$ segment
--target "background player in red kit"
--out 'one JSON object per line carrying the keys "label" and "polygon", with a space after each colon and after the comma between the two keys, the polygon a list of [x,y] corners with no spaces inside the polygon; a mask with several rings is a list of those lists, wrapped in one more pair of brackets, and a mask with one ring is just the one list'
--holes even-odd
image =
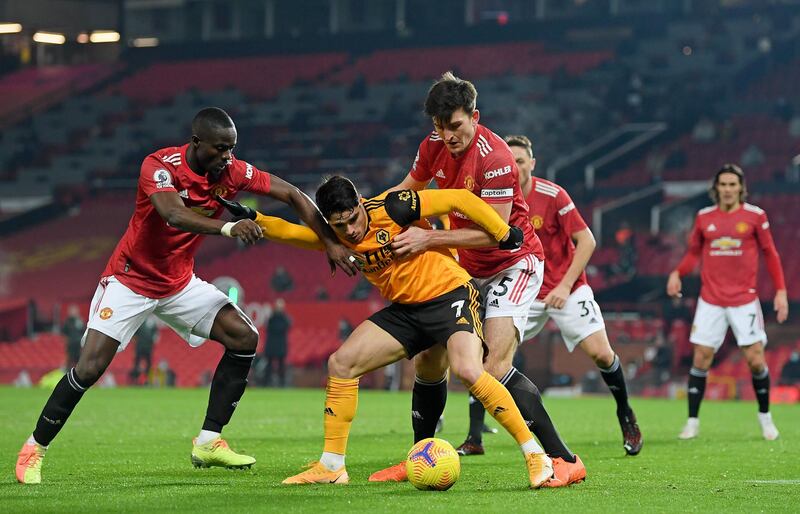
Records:
{"label": "background player in red kit", "polygon": [[256,351],[258,332],[253,324],[222,292],[193,275],[194,255],[204,234],[220,234],[254,244],[262,235],[261,228],[251,220],[226,223],[217,219],[223,210],[213,196],[232,198],[241,190],[268,195],[293,207],[304,221],[325,241],[331,265],[337,264],[351,275],[357,270],[349,260],[350,252],[338,243],[334,234],[309,198],[293,186],[234,157],[232,153],[237,141],[237,131],[231,118],[221,109],[208,108],[200,111],[193,120],[191,141],[186,145],[161,149],[146,157],[140,171],[135,211],[125,233],[111,256],[92,301],[89,320],[79,361],[59,382],[42,411],[33,433],[23,446],[16,465],[16,478],[23,483],[40,483],[44,451],[58,433],[87,389],[99,379],[117,352],[125,348],[136,331],[151,313],[157,315],[193,346],[198,346],[209,338],[221,343],[226,349],[213,376],[206,418],[190,455],[195,466],[250,467],[255,458],[233,452],[221,437],[222,428],[228,423],[245,389],[248,373]]}
{"label": "background player in red kit", "polygon": [[625,379],[619,358],[611,348],[600,309],[595,300],[584,270],[596,246],[594,237],[566,190],[554,183],[532,175],[536,162],[530,140],[526,136],[516,135],[505,138],[514,156],[519,170],[520,186],[529,206],[531,221],[543,245],[546,258],[543,284],[529,314],[523,341],[536,336],[542,329],[549,318],[553,318],[561,333],[567,349],[571,352],[577,347],[584,351],[597,365],[617,404],[616,414],[623,434],[623,446],[627,454],[636,456],[642,448],[642,439],[635,415],[629,403]]}
{"label": "background player in red kit", "polygon": [[[481,286],[485,311],[484,336],[489,349],[485,369],[507,387],[527,423],[552,459],[556,477],[574,477],[567,481],[552,480],[545,486],[559,486],[584,479],[586,469],[561,439],[542,403],[539,391],[529,379],[512,366],[512,359],[524,331],[529,309],[541,286],[544,258],[541,245],[528,219],[528,208],[520,189],[513,155],[504,140],[479,123],[480,114],[476,108],[477,92],[473,84],[448,72],[430,88],[425,103],[425,113],[432,119],[435,130],[423,140],[409,174],[395,189],[423,190],[434,180],[439,188],[462,188],[470,190],[494,208],[505,222],[523,228],[525,241],[521,249],[513,251],[485,247],[492,246],[491,236],[460,213],[450,213],[451,229],[434,231],[411,228],[395,237],[392,247],[398,257],[438,247],[458,248],[459,263]],[[440,376],[441,362],[447,357],[441,349],[433,348],[415,357],[417,375],[412,396],[412,421],[415,441],[432,436],[445,404],[447,388],[445,377]],[[374,474],[370,479],[376,481],[405,479],[404,466],[397,465]],[[462,453],[475,447],[469,439],[459,448]],[[482,421],[475,436],[480,437]]]}
{"label": "background player in red kit", "polygon": [[701,289],[690,338],[694,346],[693,364],[689,374],[688,393],[689,417],[679,437],[684,440],[696,437],[699,432],[699,409],[704,393],[707,375],[715,353],[719,349],[730,326],[750,368],[759,409],[758,416],[764,438],[772,441],[780,436],[769,411],[770,378],[764,355],[764,347],[767,341],[761,307],[756,291],[759,249],[764,253],[766,266],[775,287],[774,307],[779,324],[788,318],[787,292],[780,258],[775,247],[765,211],[758,207],[744,202],[747,193],[743,171],[736,165],[726,164],[716,174],[708,191],[715,205],[698,211],[686,254],[677,268],[668,276],[667,293],[674,297],[681,296],[681,277],[691,272],[701,258]]}

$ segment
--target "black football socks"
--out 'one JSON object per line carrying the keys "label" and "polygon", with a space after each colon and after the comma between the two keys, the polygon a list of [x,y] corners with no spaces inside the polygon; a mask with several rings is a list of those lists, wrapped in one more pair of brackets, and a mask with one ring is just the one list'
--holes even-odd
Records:
{"label": "black football socks", "polygon": [[37,443],[43,446],[48,446],[64,425],[85,392],[92,384],[84,383],[78,379],[75,369],[71,368],[68,373],[63,376],[54,389],[41,413],[34,431],[33,436]]}
{"label": "black football socks", "polygon": [[752,373],[752,383],[756,396],[760,413],[765,413],[769,412],[770,377],[768,367],[765,366],[763,370],[759,373]]}
{"label": "black football socks", "polygon": [[692,367],[689,373],[688,387],[687,392],[689,412],[689,418],[697,418],[699,414],[699,410],[704,394],[707,379],[708,371]]}
{"label": "black football socks", "polygon": [[230,420],[236,407],[246,388],[248,374],[256,353],[237,353],[226,349],[217,367],[211,384],[209,401],[205,420],[202,429],[220,433],[222,429]]}
{"label": "black football socks", "polygon": [[628,402],[628,397],[625,379],[619,357],[616,354],[612,363],[608,368],[600,368],[601,375],[615,399],[617,406],[617,416],[620,417],[628,416],[632,410]]}
{"label": "black football socks", "polygon": [[428,382],[416,376],[412,394],[412,425],[414,433],[414,443],[424,439],[434,437],[437,423],[444,410],[447,397],[447,376],[436,382]]}
{"label": "black football socks", "polygon": [[509,391],[521,413],[523,418],[539,441],[547,454],[552,458],[563,458],[566,462],[575,463],[575,457],[560,437],[543,404],[539,390],[528,378],[516,369],[512,367],[500,381]]}

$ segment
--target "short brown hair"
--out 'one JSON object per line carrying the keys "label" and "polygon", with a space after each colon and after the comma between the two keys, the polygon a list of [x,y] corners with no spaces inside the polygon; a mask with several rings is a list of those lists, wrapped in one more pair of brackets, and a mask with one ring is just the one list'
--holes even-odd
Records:
{"label": "short brown hair", "polygon": [[534,153],[533,155],[532,143],[529,138],[524,135],[507,135],[504,139],[509,146],[509,147],[514,146],[520,147],[526,150],[529,157],[533,159]]}
{"label": "short brown hair", "polygon": [[709,195],[716,205],[719,203],[719,194],[716,188],[719,182],[720,176],[724,173],[731,173],[737,176],[742,187],[739,198],[740,202],[744,202],[747,196],[747,190],[743,171],[737,164],[726,163],[716,173],[709,188]]}
{"label": "short brown hair", "polygon": [[455,111],[462,108],[469,116],[476,110],[477,90],[471,82],[456,77],[451,71],[447,71],[430,88],[425,101],[425,114],[436,120],[449,121]]}

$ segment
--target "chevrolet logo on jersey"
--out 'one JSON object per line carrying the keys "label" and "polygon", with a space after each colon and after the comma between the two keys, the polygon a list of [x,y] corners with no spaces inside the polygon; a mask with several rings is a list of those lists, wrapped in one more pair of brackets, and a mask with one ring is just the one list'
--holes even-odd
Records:
{"label": "chevrolet logo on jersey", "polygon": [[711,241],[710,245],[711,249],[709,252],[711,256],[737,256],[742,254],[741,246],[743,242],[739,239],[732,238],[728,236],[724,236]]}
{"label": "chevrolet logo on jersey", "polygon": [[741,240],[732,238],[728,236],[726,236],[713,240],[710,244],[711,248],[722,249],[738,248],[741,247],[742,242]]}
{"label": "chevrolet logo on jersey", "polygon": [[389,232],[383,229],[380,229],[376,234],[376,240],[379,244],[384,245],[388,243],[389,241],[390,236]]}

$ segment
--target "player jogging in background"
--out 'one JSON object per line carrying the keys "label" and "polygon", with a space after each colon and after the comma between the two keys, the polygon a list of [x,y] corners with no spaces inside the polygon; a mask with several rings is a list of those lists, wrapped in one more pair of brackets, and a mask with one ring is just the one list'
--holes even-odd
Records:
{"label": "player jogging in background", "polygon": [[[507,224],[493,209],[465,190],[395,191],[364,200],[350,181],[342,177],[331,177],[316,192],[317,204],[343,243],[363,256],[361,269],[365,277],[392,303],[359,325],[328,361],[329,373],[324,412],[324,447],[321,459],[305,471],[284,480],[283,484],[341,484],[349,482],[345,459],[348,436],[357,409],[359,376],[434,346],[445,353],[453,372],[519,444],[527,465],[530,488],[537,488],[549,481],[553,473],[551,461],[534,439],[507,389],[482,368],[481,295],[475,283],[447,249],[432,249],[400,259],[392,251],[392,241],[409,226],[430,229],[425,217],[455,210],[468,216],[491,234],[493,246],[510,249],[523,245],[523,231]],[[269,238],[313,249],[318,243],[316,235],[308,229],[256,213],[237,204],[229,204],[233,212],[256,220]],[[437,370],[439,380],[445,380],[448,367],[446,363]]]}
{"label": "player jogging in background", "polygon": [[[546,486],[565,486],[585,479],[585,467],[561,439],[543,404],[537,387],[511,363],[524,331],[531,303],[535,300],[543,279],[544,257],[541,244],[530,223],[527,205],[520,189],[514,157],[504,140],[479,123],[480,114],[476,107],[477,91],[472,83],[447,72],[430,88],[425,103],[425,112],[433,122],[434,130],[421,143],[415,160],[407,177],[395,189],[424,190],[434,179],[439,188],[463,188],[485,201],[504,219],[524,230],[526,243],[519,250],[505,250],[490,246],[492,237],[461,213],[450,213],[451,230],[427,231],[412,227],[395,239],[392,247],[398,256],[406,256],[433,248],[454,248],[458,250],[459,262],[482,288],[485,311],[485,338],[489,351],[485,365],[487,371],[507,387],[527,423],[553,461],[556,477],[570,477],[566,480],[551,480]],[[415,360],[416,378],[412,394],[412,422],[415,442],[433,436],[446,399],[447,385],[436,373],[444,356],[433,349],[422,353]],[[369,479],[375,481],[406,480],[405,466],[401,463],[375,473]],[[482,453],[481,438],[482,423],[458,449],[461,454]],[[476,411],[483,411],[478,401],[474,407]]]}
{"label": "player jogging in background", "polygon": [[584,270],[596,246],[594,237],[565,189],[550,181],[532,175],[536,164],[531,142],[526,136],[517,135],[505,137],[519,167],[520,185],[530,209],[530,218],[547,256],[543,284],[529,314],[523,341],[538,335],[550,317],[554,320],[570,353],[579,348],[592,359],[599,369],[617,404],[616,412],[623,436],[623,447],[628,455],[637,455],[642,447],[642,437],[634,412],[629,404],[626,384],[620,360],[611,347],[600,309],[595,300]]}
{"label": "player jogging in background", "polygon": [[220,435],[244,392],[259,336],[254,325],[223,293],[193,274],[194,255],[205,234],[222,235],[252,244],[263,236],[260,227],[250,220],[226,223],[217,219],[224,209],[213,199],[215,195],[232,198],[241,190],[263,194],[289,204],[325,240],[329,259],[352,275],[358,270],[349,259],[351,252],[341,245],[311,200],[296,188],[280,179],[235,158],[232,153],[237,141],[237,131],[231,118],[220,108],[208,108],[200,111],[193,120],[191,141],[184,146],[163,148],[145,157],[139,176],[135,210],[128,227],[109,260],[91,303],[90,315],[79,360],[57,384],[37,421],[35,430],[20,450],[16,466],[16,477],[19,482],[29,484],[40,483],[42,461],[48,446],[57,435],[84,394],[102,375],[118,351],[124,350],[133,335],[151,313],[162,319],[192,346],[198,346],[210,337],[226,348],[213,376],[206,416],[190,455],[194,466],[250,467],[256,459],[232,451]]}
{"label": "player jogging in background", "polygon": [[681,296],[681,277],[690,273],[701,260],[701,288],[689,341],[694,344],[693,362],[688,381],[688,397],[689,417],[680,435],[679,439],[692,439],[699,435],[699,409],[704,394],[708,372],[716,352],[721,346],[730,326],[752,373],[752,382],[758,404],[758,418],[764,439],[773,440],[778,438],[779,434],[769,411],[770,375],[765,361],[764,348],[767,342],[762,311],[756,288],[759,249],[764,254],[766,266],[776,290],[774,304],[778,322],[783,323],[788,317],[787,291],[780,259],[772,238],[767,215],[763,209],[744,202],[747,192],[743,171],[737,165],[725,164],[715,175],[708,193],[716,205],[699,210],[688,243],[687,252],[677,268],[670,273],[667,284],[667,294],[673,297]]}

